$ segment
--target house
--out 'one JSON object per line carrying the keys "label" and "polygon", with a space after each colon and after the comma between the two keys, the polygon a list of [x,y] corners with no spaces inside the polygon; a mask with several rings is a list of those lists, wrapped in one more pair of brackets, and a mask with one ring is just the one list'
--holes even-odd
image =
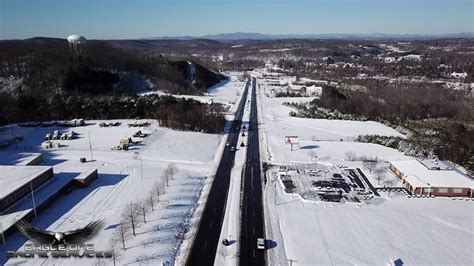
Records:
{"label": "house", "polygon": [[299,94],[304,95],[306,94],[306,88],[305,86],[295,85],[292,84],[287,87],[287,93]]}
{"label": "house", "polygon": [[311,86],[307,86],[306,89],[306,95],[312,97],[314,97],[321,96],[322,92],[322,88],[321,86],[317,86],[313,85]]}
{"label": "house", "polygon": [[397,176],[402,183],[412,195],[418,195],[452,197],[473,197],[474,185],[474,180],[470,177],[452,168],[448,163],[437,160],[409,160],[405,161],[390,161],[389,170]]}

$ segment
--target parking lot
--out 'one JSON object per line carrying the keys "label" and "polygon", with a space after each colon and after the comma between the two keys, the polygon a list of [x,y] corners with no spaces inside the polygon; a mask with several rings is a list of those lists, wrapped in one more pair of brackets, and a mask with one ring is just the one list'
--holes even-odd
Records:
{"label": "parking lot", "polygon": [[317,201],[342,202],[360,202],[371,199],[374,195],[371,184],[364,178],[361,170],[350,168],[344,165],[334,165],[314,163],[315,164],[297,164],[286,166],[280,166],[274,169],[277,177],[281,180],[286,192],[291,194],[296,193],[300,195],[303,199]]}

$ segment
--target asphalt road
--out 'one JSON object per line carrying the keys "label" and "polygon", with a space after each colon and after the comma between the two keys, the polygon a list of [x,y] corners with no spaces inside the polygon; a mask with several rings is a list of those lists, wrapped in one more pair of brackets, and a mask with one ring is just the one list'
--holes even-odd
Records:
{"label": "asphalt road", "polygon": [[250,119],[248,134],[247,157],[245,168],[244,188],[242,209],[240,254],[239,261],[240,265],[265,265],[264,250],[257,250],[257,238],[264,238],[264,228],[262,194],[262,186],[259,145],[258,126],[256,96],[256,79],[252,78],[253,80],[251,98],[252,96]]}
{"label": "asphalt road", "polygon": [[207,199],[202,215],[199,227],[189,256],[186,265],[213,265],[217,249],[218,244],[220,244],[220,235],[225,212],[225,208],[230,182],[230,174],[234,163],[235,153],[229,148],[233,146],[238,148],[237,143],[240,131],[245,104],[247,100],[247,96],[250,83],[248,79],[244,91],[228,136],[229,147],[225,148]]}

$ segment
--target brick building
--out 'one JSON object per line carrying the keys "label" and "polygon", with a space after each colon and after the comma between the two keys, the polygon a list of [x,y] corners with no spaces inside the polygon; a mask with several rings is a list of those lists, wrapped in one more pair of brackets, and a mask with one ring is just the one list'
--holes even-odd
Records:
{"label": "brick building", "polygon": [[474,180],[469,176],[460,172],[453,168],[446,162],[435,160],[409,160],[405,161],[390,161],[389,169],[397,176],[405,187],[414,195],[418,195],[452,197],[473,197],[474,184]]}

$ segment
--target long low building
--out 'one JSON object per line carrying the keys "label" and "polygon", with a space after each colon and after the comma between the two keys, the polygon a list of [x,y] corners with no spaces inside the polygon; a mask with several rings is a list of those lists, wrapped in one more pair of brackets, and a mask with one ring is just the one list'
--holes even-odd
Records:
{"label": "long low building", "polygon": [[50,179],[54,176],[52,167],[44,166],[20,166],[0,165],[0,212],[1,212],[13,205],[19,200],[36,188]]}
{"label": "long low building", "polygon": [[468,176],[454,169],[447,163],[436,160],[408,160],[406,161],[390,161],[389,169],[397,176],[405,187],[414,195],[419,195],[453,197],[473,197],[474,184],[474,180]]}

